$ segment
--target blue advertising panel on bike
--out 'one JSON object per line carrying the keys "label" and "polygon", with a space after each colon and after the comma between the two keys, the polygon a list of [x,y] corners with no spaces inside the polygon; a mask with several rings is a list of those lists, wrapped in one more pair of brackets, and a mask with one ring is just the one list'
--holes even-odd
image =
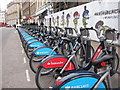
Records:
{"label": "blue advertising panel on bike", "polygon": [[34,41],[39,41],[37,39],[33,39],[31,40],[30,40],[26,43],[30,43]]}
{"label": "blue advertising panel on bike", "polygon": [[[91,89],[95,84],[98,80],[98,79],[91,77],[84,77],[82,78],[78,78],[69,82],[62,86],[60,90],[69,90],[82,89],[84,88]],[[100,89],[105,90],[105,86],[102,82],[98,87],[98,89],[102,88]]]}
{"label": "blue advertising panel on bike", "polygon": [[44,46],[46,45],[40,42],[35,42],[33,43],[32,43],[28,46],[33,47],[39,47]]}
{"label": "blue advertising panel on bike", "polygon": [[57,54],[54,50],[53,53],[51,48],[41,48],[37,50],[33,53],[36,55],[50,55],[51,51],[53,56],[54,55]]}

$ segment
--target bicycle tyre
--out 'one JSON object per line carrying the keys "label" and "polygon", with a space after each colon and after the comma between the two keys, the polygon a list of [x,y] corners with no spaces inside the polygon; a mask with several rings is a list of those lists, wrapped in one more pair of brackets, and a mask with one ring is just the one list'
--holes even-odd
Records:
{"label": "bicycle tyre", "polygon": [[[86,62],[85,58],[86,54],[86,52],[85,47],[81,46],[81,48],[80,46],[76,54],[78,63],[80,66],[81,67],[86,67],[86,65],[90,62]],[[94,53],[94,48],[91,46],[90,45],[91,57],[92,57]]]}
{"label": "bicycle tyre", "polygon": [[[35,73],[36,73],[38,68],[37,67],[37,66],[44,58],[48,56],[49,55],[38,55],[40,56],[36,55],[33,54],[30,59],[29,62],[30,69]],[[38,60],[33,60],[36,59]]]}
{"label": "bicycle tyre", "polygon": [[[37,86],[40,90],[49,89],[50,85],[52,87],[55,85],[56,79],[54,75],[56,75],[54,73],[56,72],[53,72],[53,70],[48,73],[43,75],[42,72],[42,70],[45,70],[45,68],[41,67],[39,67],[36,73],[35,80]],[[51,81],[52,79],[52,83]],[[46,69],[46,70],[47,70],[48,69]]]}
{"label": "bicycle tyre", "polygon": [[112,62],[112,68],[116,73],[119,67],[119,61],[120,59],[117,53],[116,53],[114,62]]}
{"label": "bicycle tyre", "polygon": [[29,59],[31,58],[31,54],[35,48],[27,46],[25,50],[26,54]]}
{"label": "bicycle tyre", "polygon": [[68,43],[64,43],[61,48],[62,54],[67,56],[68,55],[69,55],[71,49],[70,48],[70,44]]}
{"label": "bicycle tyre", "polygon": [[[90,61],[83,60],[83,62],[81,62],[82,67],[86,67],[86,66],[89,62]],[[91,45],[90,47],[91,55],[89,60],[91,60],[92,57],[94,53],[94,49]],[[86,55],[85,54],[85,56],[86,56]]]}

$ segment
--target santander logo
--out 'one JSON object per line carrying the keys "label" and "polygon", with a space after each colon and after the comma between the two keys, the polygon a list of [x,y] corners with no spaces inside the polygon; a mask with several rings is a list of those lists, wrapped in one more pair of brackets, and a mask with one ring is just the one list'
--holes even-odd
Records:
{"label": "santander logo", "polygon": [[59,65],[57,64],[63,64],[65,62],[60,62],[62,61],[58,62],[48,62],[47,65],[57,65],[55,64]]}
{"label": "santander logo", "polygon": [[58,58],[54,58],[50,59],[43,64],[43,67],[48,68],[54,68],[59,67],[63,67],[66,62],[68,59],[66,58],[60,57],[56,57]]}

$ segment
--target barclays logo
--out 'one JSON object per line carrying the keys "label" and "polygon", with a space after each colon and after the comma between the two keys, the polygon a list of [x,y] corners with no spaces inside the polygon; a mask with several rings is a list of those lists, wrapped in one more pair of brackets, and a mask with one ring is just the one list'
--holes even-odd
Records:
{"label": "barclays logo", "polygon": [[35,52],[38,54],[47,54],[49,52]]}
{"label": "barclays logo", "polygon": [[66,86],[65,89],[67,90],[77,88],[89,88],[89,84],[85,84],[87,85],[82,85],[70,86]]}

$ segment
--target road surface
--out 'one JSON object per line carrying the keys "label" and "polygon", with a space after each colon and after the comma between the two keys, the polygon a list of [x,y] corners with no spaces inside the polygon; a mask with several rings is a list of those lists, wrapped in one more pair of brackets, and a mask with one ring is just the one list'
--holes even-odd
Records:
{"label": "road surface", "polygon": [[[2,27],[4,28],[0,28],[0,40],[2,43],[2,45],[0,45],[1,46],[0,49],[2,52],[0,52],[0,55],[2,55],[2,59],[0,60],[2,63],[2,68],[1,68],[0,69],[2,69],[2,84],[2,88],[36,88],[34,77],[35,77],[34,73],[30,70],[28,63],[28,60],[21,45],[21,42],[19,38],[18,32],[13,28],[8,28]],[[1,63],[0,65],[1,66]],[[1,71],[0,72],[1,74]]]}

